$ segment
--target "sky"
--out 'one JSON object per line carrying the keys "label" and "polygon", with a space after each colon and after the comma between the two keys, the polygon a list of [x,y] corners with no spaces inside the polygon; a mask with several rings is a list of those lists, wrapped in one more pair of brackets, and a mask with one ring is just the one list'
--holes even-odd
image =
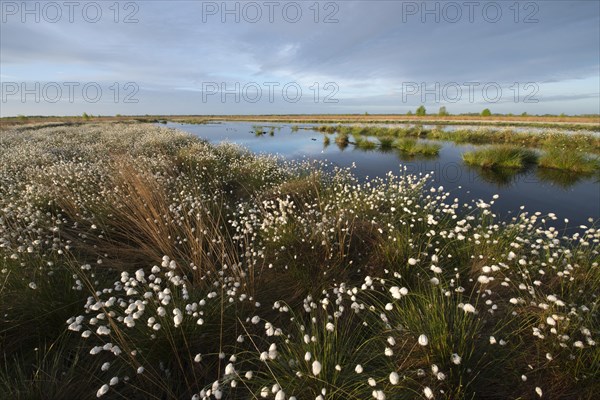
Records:
{"label": "sky", "polygon": [[30,115],[136,115],[213,114],[405,113],[423,104],[429,113],[437,113],[441,106],[451,113],[479,112],[488,107],[493,113],[572,114],[600,113],[600,1],[396,1],[155,1],[1,1],[0,50],[1,116]]}

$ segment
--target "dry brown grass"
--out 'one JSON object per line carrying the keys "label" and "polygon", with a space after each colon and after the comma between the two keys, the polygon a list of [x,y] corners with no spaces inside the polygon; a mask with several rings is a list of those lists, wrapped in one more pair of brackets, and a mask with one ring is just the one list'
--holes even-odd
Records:
{"label": "dry brown grass", "polygon": [[[223,222],[222,215],[214,213],[215,205],[204,207],[200,212],[188,210],[180,210],[179,216],[174,214],[164,184],[149,172],[140,170],[130,159],[121,157],[112,164],[115,193],[102,207],[97,214],[104,216],[99,228],[105,233],[100,237],[91,237],[87,242],[86,252],[98,255],[110,254],[110,267],[133,269],[154,264],[165,255],[176,261],[178,265],[193,283],[200,283],[200,277],[205,275],[206,271],[216,272],[226,265],[232,267],[238,264],[237,252],[226,231],[222,229]],[[70,200],[75,196],[65,195],[59,206],[75,220],[81,211]]]}
{"label": "dry brown grass", "polygon": [[106,122],[155,122],[167,120],[175,122],[200,123],[207,121],[241,121],[303,123],[334,123],[338,122],[357,123],[400,123],[400,122],[425,124],[429,122],[440,123],[446,121],[450,123],[471,123],[492,124],[496,123],[507,124],[552,124],[557,126],[566,125],[588,125],[597,129],[600,125],[600,116],[518,116],[496,115],[490,117],[457,115],[447,116],[428,115],[424,116],[397,114],[374,114],[370,115],[354,114],[310,114],[306,115],[294,114],[283,114],[279,115],[184,115],[120,116],[95,116],[85,119],[79,116],[55,117],[42,117],[38,116],[22,118],[16,117],[8,117],[0,118],[0,131],[17,126],[37,124],[76,124]]}
{"label": "dry brown grass", "polygon": [[229,120],[252,121],[263,121],[304,122],[317,120],[324,122],[338,121],[351,122],[377,122],[390,121],[394,122],[407,121],[424,123],[428,121],[478,122],[505,122],[528,123],[534,122],[551,123],[579,123],[600,124],[600,117],[574,116],[567,116],[563,117],[555,116],[510,116],[502,115],[489,117],[457,115],[453,116],[439,116],[435,115],[417,116],[412,116],[400,114],[345,115],[335,114],[307,115],[298,115],[288,114],[286,115],[250,115],[202,116],[202,118],[210,120]]}

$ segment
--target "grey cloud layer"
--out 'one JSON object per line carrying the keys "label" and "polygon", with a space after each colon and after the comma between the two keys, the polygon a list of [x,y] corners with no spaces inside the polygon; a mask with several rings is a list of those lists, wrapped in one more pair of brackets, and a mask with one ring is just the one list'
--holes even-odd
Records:
{"label": "grey cloud layer", "polygon": [[[171,106],[187,104],[188,100],[181,89],[201,89],[203,82],[289,82],[337,82],[340,87],[340,98],[361,100],[367,108],[369,99],[397,94],[403,82],[499,82],[504,85],[510,82],[559,82],[577,79],[593,79],[600,74],[600,1],[538,1],[537,23],[527,24],[514,22],[507,3],[502,3],[503,16],[498,23],[488,23],[475,12],[475,22],[470,23],[465,16],[457,23],[435,22],[430,14],[426,23],[421,23],[419,15],[410,16],[403,22],[403,1],[338,1],[337,24],[314,23],[308,3],[302,3],[303,17],[298,23],[288,23],[277,12],[274,24],[267,21],[265,15],[259,23],[235,22],[222,23],[219,16],[210,16],[205,24],[202,20],[202,2],[176,2],[151,1],[139,3],[138,24],[114,23],[107,17],[95,25],[79,20],[75,23],[24,23],[10,18],[1,28],[2,80],[66,80],[65,73],[75,75],[70,79],[99,79],[137,82],[141,88],[173,93]],[[565,96],[588,98],[593,108],[598,87]],[[228,113],[225,103],[222,113]]]}

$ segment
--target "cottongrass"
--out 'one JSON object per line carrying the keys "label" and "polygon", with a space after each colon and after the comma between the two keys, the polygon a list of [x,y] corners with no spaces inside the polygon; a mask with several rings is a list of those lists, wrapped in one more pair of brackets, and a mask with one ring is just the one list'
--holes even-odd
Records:
{"label": "cottongrass", "polygon": [[[238,398],[301,399],[486,398],[593,398],[599,388],[600,356],[598,345],[599,232],[592,223],[569,233],[555,227],[557,216],[524,213],[501,223],[489,209],[494,200],[462,204],[442,188],[428,187],[431,176],[393,175],[361,183],[346,169],[327,173],[320,167],[255,156],[232,145],[213,147],[177,131],[145,125],[114,124],[13,131],[2,136],[7,145],[0,150],[0,277],[1,344],[7,358],[17,365],[0,371],[0,390],[14,398],[32,396],[41,387],[53,394],[68,380],[67,391],[79,398]],[[39,364],[47,380],[29,366],[38,348],[54,363]]]}

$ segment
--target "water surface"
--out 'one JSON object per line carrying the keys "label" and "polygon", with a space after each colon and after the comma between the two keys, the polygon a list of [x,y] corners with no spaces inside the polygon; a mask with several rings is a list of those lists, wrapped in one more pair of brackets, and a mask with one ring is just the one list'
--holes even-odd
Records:
{"label": "water surface", "polygon": [[[467,166],[462,162],[461,155],[475,146],[440,141],[442,147],[438,156],[427,158],[421,156],[409,157],[395,150],[383,152],[378,149],[367,151],[358,148],[351,144],[344,149],[338,147],[332,134],[329,146],[323,143],[324,134],[312,130],[302,129],[293,132],[292,125],[307,129],[321,124],[299,124],[235,122],[196,124],[167,123],[167,127],[183,130],[213,143],[230,142],[243,146],[256,153],[273,154],[292,160],[321,160],[340,167],[353,167],[354,174],[361,180],[382,176],[390,171],[400,175],[405,167],[411,173],[433,173],[434,179],[432,185],[441,186],[464,203],[475,200],[490,201],[496,193],[500,196],[492,208],[503,219],[520,212],[521,205],[529,212],[539,211],[543,214],[554,213],[560,218],[568,218],[571,225],[589,225],[588,218],[600,219],[600,182],[597,176],[583,177],[557,171],[534,168],[519,172],[511,171],[491,171]],[[262,126],[265,134],[256,136],[254,126]]]}

